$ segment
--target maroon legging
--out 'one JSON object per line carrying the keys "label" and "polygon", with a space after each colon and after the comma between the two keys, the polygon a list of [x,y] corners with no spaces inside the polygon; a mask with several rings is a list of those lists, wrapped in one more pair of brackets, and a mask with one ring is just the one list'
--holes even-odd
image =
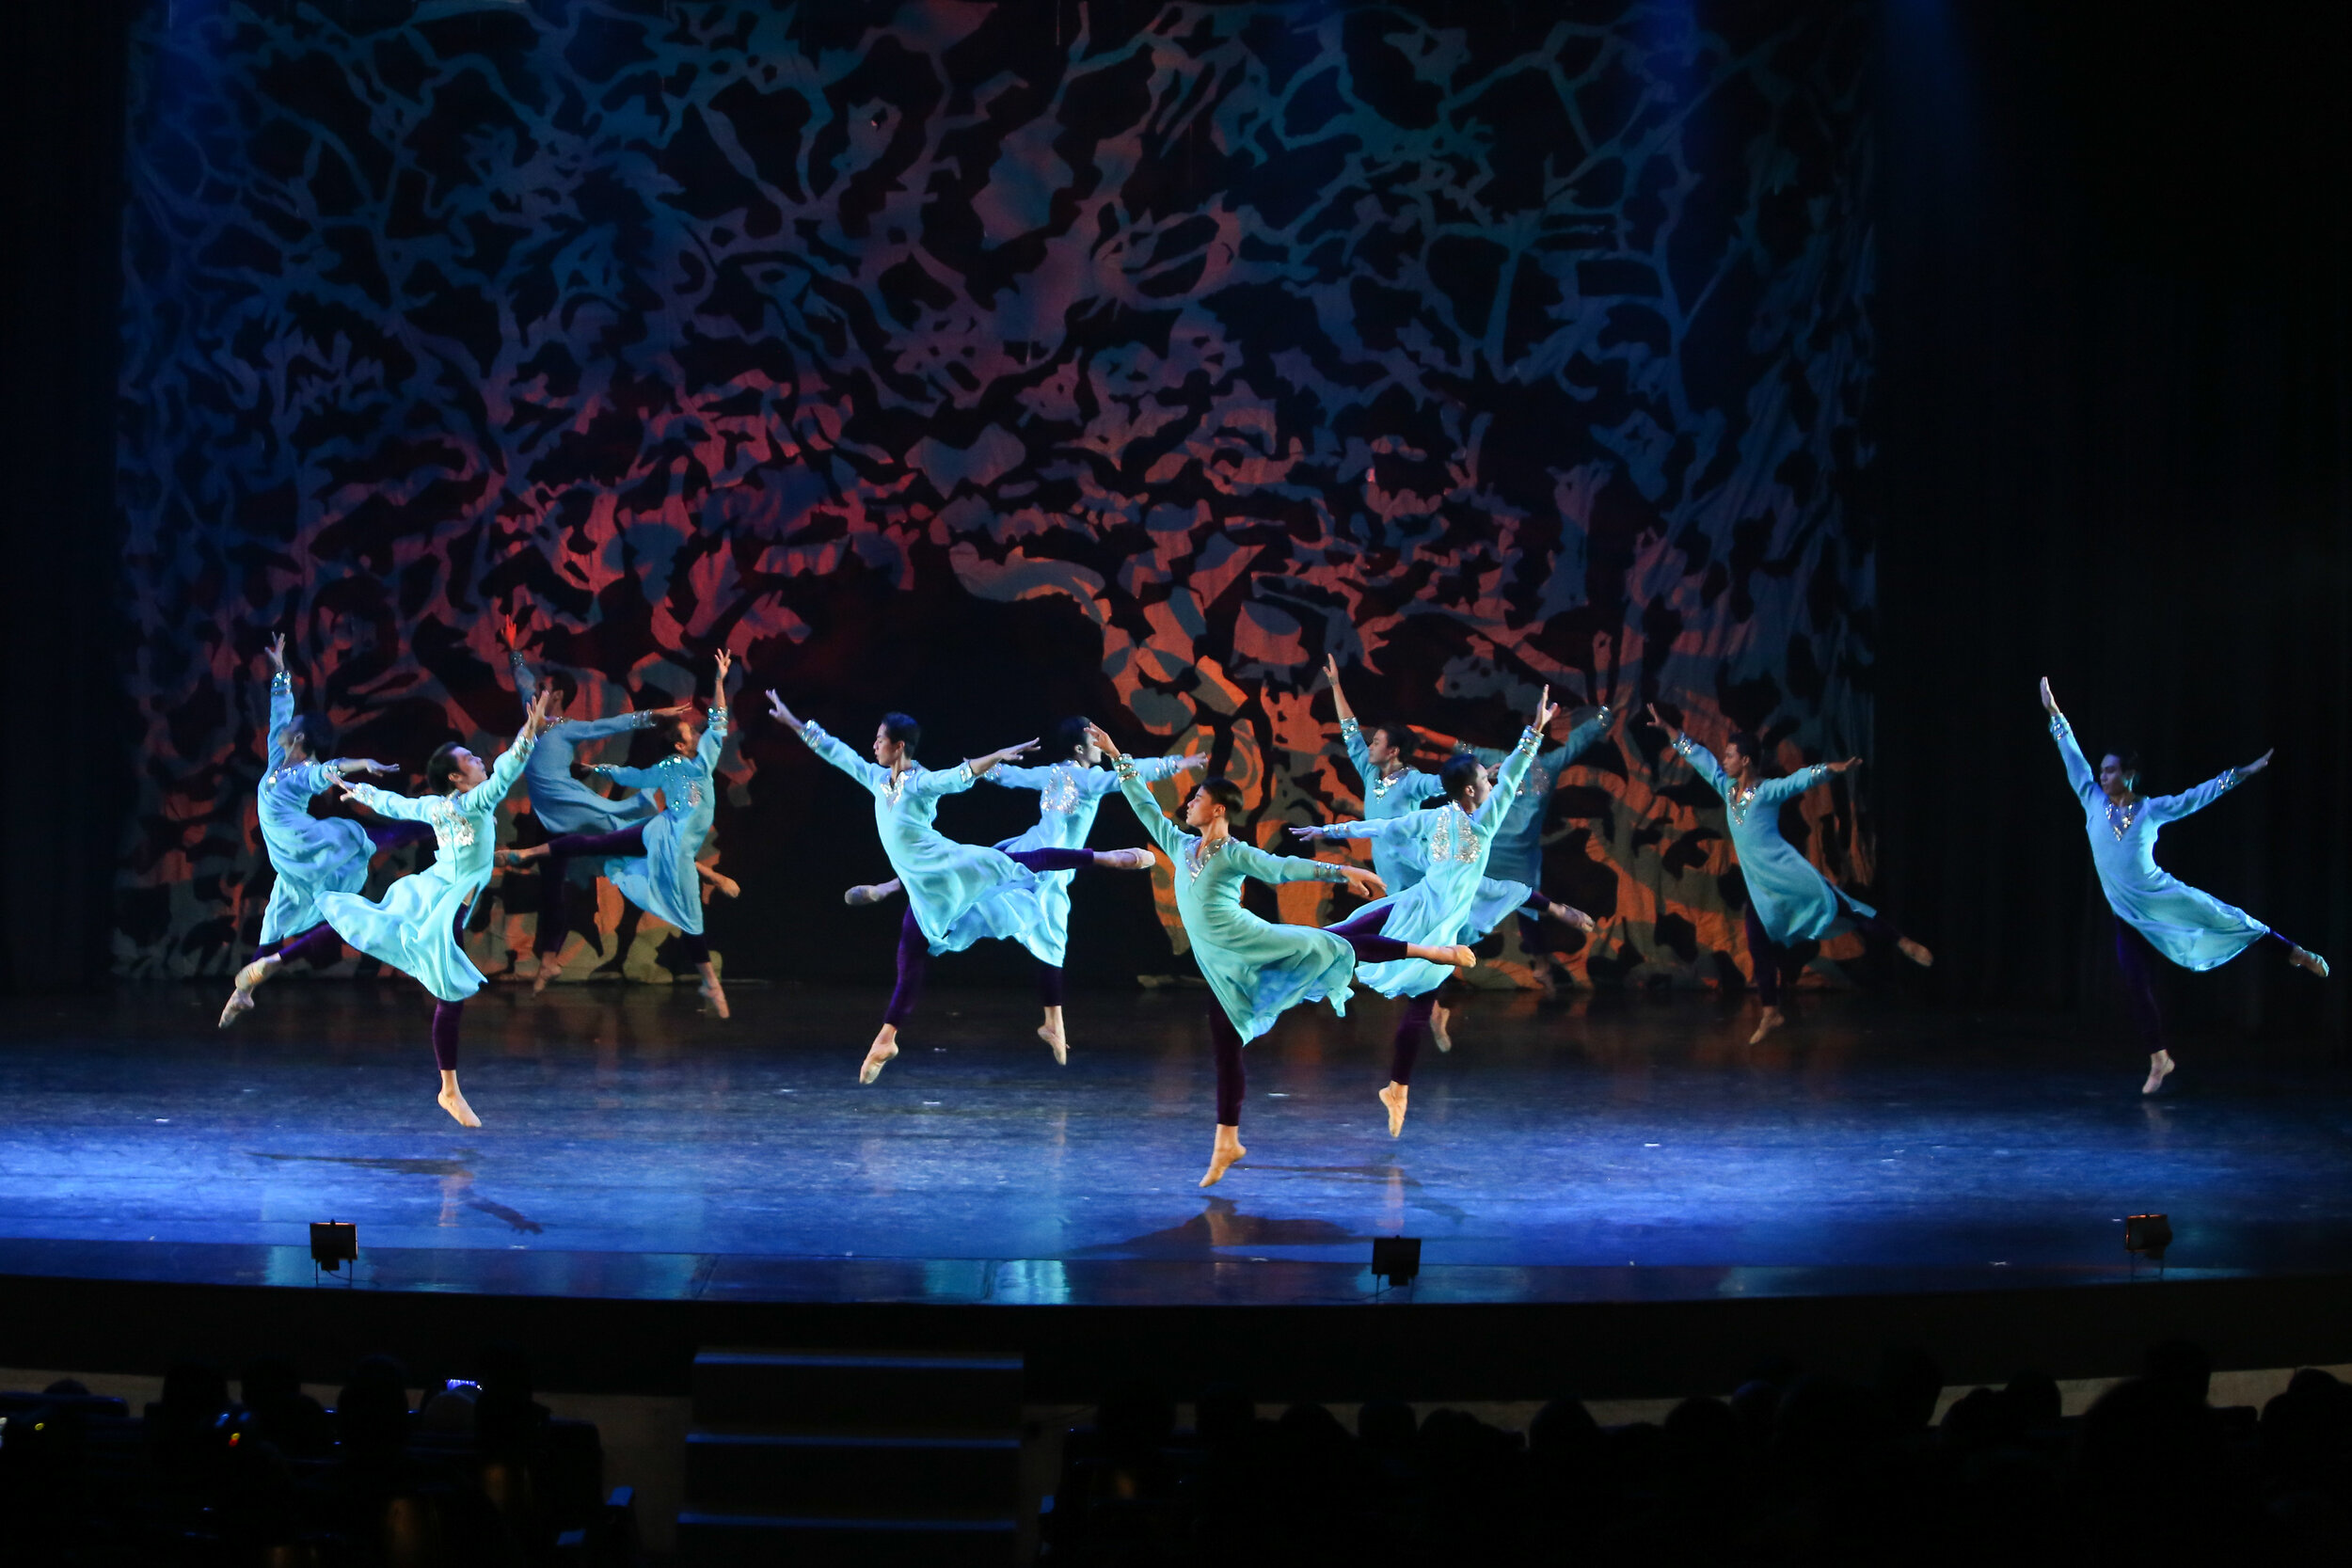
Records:
{"label": "maroon legging", "polygon": [[[325,922],[294,935],[260,945],[255,951],[254,961],[275,955],[284,963],[305,961],[323,968],[341,958],[342,942]],[[363,824],[363,829],[376,851],[434,841],[434,830],[428,822],[386,819]]]}
{"label": "maroon legging", "polygon": [[[1793,986],[1804,960],[1802,953],[1773,942],[1768,935],[1751,897],[1744,911],[1744,926],[1752,961],[1753,982],[1764,1006],[1778,1007],[1784,987]],[[1901,934],[1882,913],[1864,914],[1841,890],[1830,890],[1838,906],[1839,917],[1851,922],[1867,942],[1890,944],[1901,941]]]}
{"label": "maroon legging", "polygon": [[[902,919],[897,956],[897,981],[883,1022],[894,1028],[902,1027],[916,1007],[927,974],[930,953],[928,938],[923,934],[910,899]],[[1048,848],[1008,852],[1009,857],[1033,872],[1071,870],[1093,865],[1095,852],[1085,848]],[[1037,966],[1038,991],[1042,1006],[1062,1006],[1062,971],[1041,960]]]}
{"label": "maroon legging", "polygon": [[567,899],[571,861],[580,858],[607,859],[645,856],[644,822],[609,833],[572,833],[552,837],[548,844],[548,852],[542,863],[539,913],[533,938],[533,953],[541,958],[562,951],[568,930]]}
{"label": "maroon legging", "polygon": [[[1246,1089],[1246,1072],[1243,1061],[1245,1043],[1221,1006],[1211,1012],[1212,1049],[1216,1070],[1216,1118],[1218,1125],[1237,1127]],[[1328,929],[1347,942],[1359,962],[1391,962],[1409,957],[1406,943],[1360,928],[1366,925],[1375,927],[1388,911],[1375,911],[1368,921],[1361,915]]]}

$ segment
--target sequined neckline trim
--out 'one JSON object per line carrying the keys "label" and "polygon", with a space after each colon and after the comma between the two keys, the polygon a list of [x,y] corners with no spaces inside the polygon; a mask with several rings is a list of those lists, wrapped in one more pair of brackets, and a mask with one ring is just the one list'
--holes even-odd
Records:
{"label": "sequined neckline trim", "polygon": [[1210,861],[1231,842],[1230,838],[1221,837],[1212,840],[1204,836],[1196,839],[1193,845],[1187,849],[1184,860],[1189,880],[1196,881],[1205,869]]}
{"label": "sequined neckline trim", "polygon": [[2118,841],[2126,837],[2145,803],[2144,798],[2133,796],[2122,806],[2110,800],[2106,808],[2107,822]]}

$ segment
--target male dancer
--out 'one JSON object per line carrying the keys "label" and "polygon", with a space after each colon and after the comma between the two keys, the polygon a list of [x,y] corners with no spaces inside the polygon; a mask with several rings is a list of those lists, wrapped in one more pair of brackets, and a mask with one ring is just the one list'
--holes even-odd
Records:
{"label": "male dancer", "polygon": [[[1366,727],[1359,723],[1343,692],[1336,656],[1328,656],[1326,666],[1340,723],[1343,744],[1361,781],[1364,820],[1375,822],[1390,820],[1417,810],[1422,803],[1444,793],[1437,776],[1411,768],[1407,762],[1414,739],[1411,730],[1391,720]],[[1374,871],[1391,891],[1402,892],[1419,879],[1420,873],[1406,858],[1374,841]]]}

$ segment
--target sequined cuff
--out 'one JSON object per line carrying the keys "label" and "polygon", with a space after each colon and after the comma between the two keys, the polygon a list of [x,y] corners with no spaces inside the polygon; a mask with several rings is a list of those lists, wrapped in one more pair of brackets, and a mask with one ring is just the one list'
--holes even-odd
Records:
{"label": "sequined cuff", "polygon": [[2225,792],[2237,786],[2246,776],[2240,768],[2233,767],[2226,769],[2221,778],[2222,787]]}
{"label": "sequined cuff", "polygon": [[347,762],[342,758],[321,764],[322,771],[339,784],[345,782],[346,776],[344,771]]}
{"label": "sequined cuff", "polygon": [[2066,736],[2071,733],[2071,727],[2062,714],[2052,714],[2048,721],[2050,733],[2055,736]]}
{"label": "sequined cuff", "polygon": [[969,784],[977,782],[977,776],[973,771],[971,762],[967,760],[960,764],[955,776],[961,779],[961,783]]}
{"label": "sequined cuff", "polygon": [[1541,736],[1533,726],[1525,728],[1516,749],[1517,752],[1533,754],[1540,744]]}
{"label": "sequined cuff", "polygon": [[291,672],[284,670],[274,671],[271,682],[272,693],[291,693]]}
{"label": "sequined cuff", "polygon": [[614,765],[601,764],[584,765],[583,770],[588,772],[610,776],[614,772]]}
{"label": "sequined cuff", "polygon": [[1828,777],[1831,771],[1826,764],[1814,764],[1810,769],[1812,777],[1808,782],[1810,785],[1817,785]]}
{"label": "sequined cuff", "polygon": [[829,735],[816,721],[803,721],[798,733],[800,737],[813,750],[818,750],[823,740],[830,738]]}
{"label": "sequined cuff", "polygon": [[1127,754],[1121,753],[1114,760],[1113,770],[1121,783],[1141,780],[1141,774],[1135,761]]}
{"label": "sequined cuff", "polygon": [[1686,734],[1677,733],[1671,743],[1672,749],[1678,754],[1688,757],[1694,748],[1694,744]]}
{"label": "sequined cuff", "polygon": [[1351,737],[1360,734],[1360,724],[1357,719],[1351,716],[1340,719],[1340,727],[1343,737]]}

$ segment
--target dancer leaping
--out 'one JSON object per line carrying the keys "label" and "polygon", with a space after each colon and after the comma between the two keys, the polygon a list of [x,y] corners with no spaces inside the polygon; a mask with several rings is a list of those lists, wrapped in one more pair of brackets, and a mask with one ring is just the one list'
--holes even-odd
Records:
{"label": "dancer leaping", "polygon": [[356,774],[394,772],[389,765],[370,759],[318,760],[332,745],[332,732],[322,716],[295,713],[282,632],[266,648],[273,665],[264,773],[257,790],[260,834],[275,874],[255,958],[238,973],[218,1022],[225,1028],[254,1006],[254,989],[297,959],[324,968],[342,958],[342,942],[318,910],[317,897],[326,892],[357,893],[365,885],[371,857],[379,849],[430,839],[430,830],[419,823],[390,821],[366,824],[348,818],[317,818],[309,814],[310,800]]}
{"label": "dancer leaping", "polygon": [[[918,1001],[930,955],[963,950],[981,939],[1001,938],[1020,942],[1042,960],[1047,956],[1041,934],[1046,919],[1040,895],[1039,873],[1089,866],[1138,870],[1152,865],[1151,852],[1140,848],[1096,852],[1078,847],[1042,847],[1011,853],[950,840],[933,825],[940,798],[965,790],[993,768],[1038,748],[1036,740],[1010,746],[942,772],[925,768],[913,758],[921,733],[918,721],[901,712],[883,715],[871,743],[869,763],[814,722],[799,720],[771,689],[767,693],[771,715],[793,730],[818,756],[860,783],[873,798],[876,825],[882,847],[909,899],[898,941],[897,982],[882,1025],[860,1068],[860,1083],[871,1085],[898,1052],[896,1037]],[[1058,1064],[1067,1064],[1066,1039],[1040,1029]]]}
{"label": "dancer leaping", "polygon": [[1761,1018],[1748,1043],[1754,1045],[1788,1021],[1779,1004],[1782,988],[1794,983],[1797,959],[1788,947],[1826,937],[1841,923],[1850,923],[1868,940],[1893,943],[1907,958],[1924,967],[1933,962],[1927,947],[1900,933],[1884,916],[1833,884],[1783,837],[1778,819],[1782,803],[1860,764],[1860,757],[1811,765],[1786,778],[1765,779],[1759,770],[1760,746],[1753,736],[1736,732],[1725,743],[1722,760],[1661,717],[1653,703],[1647,708],[1649,722],[1666,733],[1674,748],[1724,800],[1731,842],[1746,886],[1745,929],[1756,986],[1763,1005]]}
{"label": "dancer leaping", "polygon": [[[1118,788],[1115,777],[1100,766],[1104,756],[1087,736],[1089,722],[1083,716],[1063,719],[1048,734],[1046,755],[1058,759],[1040,766],[999,765],[982,775],[986,782],[1005,787],[1036,790],[1040,796],[1040,821],[1025,832],[993,846],[1010,855],[1040,848],[1084,848],[1104,799]],[[1037,882],[1044,919],[1026,942],[1036,957],[1037,990],[1045,1020],[1037,1032],[1056,1053],[1057,1061],[1066,1060],[1068,1041],[1063,1014],[1063,976],[1073,872],[1059,870],[1040,872]],[[1148,783],[1207,767],[1204,755],[1145,759],[1136,765]],[[879,902],[901,891],[897,879],[847,890],[844,901],[854,906]]]}
{"label": "dancer leaping", "polygon": [[[1327,656],[1326,669],[1337,710],[1343,747],[1361,782],[1364,821],[1383,822],[1406,816],[1444,792],[1438,778],[1407,765],[1415,740],[1410,729],[1391,720],[1366,726],[1359,723],[1343,690],[1337,656]],[[1421,873],[1408,858],[1376,839],[1373,842],[1374,871],[1392,892],[1402,892],[1418,880]]]}
{"label": "dancer leaping", "polygon": [[2182,882],[2155,864],[2153,852],[2163,826],[2202,809],[2268,766],[2272,752],[2177,796],[2140,796],[2137,760],[2110,752],[2093,774],[2044,676],[2039,693],[2070,783],[2084,808],[2086,831],[2101,887],[2114,917],[2114,950],[2139,1032],[2150,1048],[2150,1069],[2141,1093],[2154,1094],[2176,1066],[2169,1054],[2149,960],[2150,950],[2189,971],[2216,968],[2267,936],[2285,945],[2288,961],[2326,978],[2328,962],[2249,914]]}
{"label": "dancer leaping", "polygon": [[482,1125],[459,1088],[456,1071],[458,1035],[465,1001],[480,990],[485,979],[462,949],[461,937],[470,907],[490,880],[496,840],[496,810],[520,774],[546,718],[553,694],[541,691],[515,741],[488,769],[471,751],[453,741],[436,750],[424,771],[430,795],[411,800],[364,784],[343,784],[342,794],[385,816],[429,824],[436,837],[437,854],[430,867],[396,880],[380,901],[347,893],[327,893],[318,898],[324,916],[344,942],[417,979],[437,1000],[431,1037],[441,1083],[437,1101],[453,1118],[469,1128]]}
{"label": "dancer leaping", "polygon": [[1274,884],[1309,880],[1343,883],[1363,897],[1376,899],[1386,891],[1379,878],[1353,865],[1299,857],[1276,857],[1232,838],[1229,818],[1246,805],[1240,788],[1229,780],[1212,779],[1198,785],[1185,801],[1184,832],[1163,814],[1137,768],[1099,727],[1089,727],[1090,739],[1113,761],[1121,792],[1149,834],[1173,863],[1178,910],[1197,961],[1218,1006],[1210,1018],[1216,1076],[1216,1126],[1211,1161],[1200,1186],[1214,1186],[1245,1153],[1237,1129],[1245,1088],[1244,1046],[1267,1031],[1283,1011],[1299,1003],[1326,999],[1341,1013],[1358,962],[1391,963],[1415,958],[1435,965],[1468,966],[1475,961],[1467,946],[1411,943],[1368,931],[1342,934],[1311,927],[1269,924],[1241,906],[1242,880],[1248,878]]}
{"label": "dancer leaping", "polygon": [[[1604,704],[1590,717],[1571,728],[1559,746],[1538,752],[1492,843],[1486,874],[1497,881],[1520,883],[1534,890],[1543,881],[1543,835],[1550,801],[1568,765],[1610,731],[1613,710]],[[1522,945],[1547,995],[1556,990],[1561,963],[1543,945],[1535,917],[1522,913],[1520,917]],[[1496,749],[1470,747],[1468,752],[1491,769],[1502,767],[1510,753]],[[1444,1022],[1444,1008],[1439,1005],[1431,1016],[1432,1030],[1441,1049],[1450,1049]],[[1579,928],[1591,930],[1589,921]]]}

